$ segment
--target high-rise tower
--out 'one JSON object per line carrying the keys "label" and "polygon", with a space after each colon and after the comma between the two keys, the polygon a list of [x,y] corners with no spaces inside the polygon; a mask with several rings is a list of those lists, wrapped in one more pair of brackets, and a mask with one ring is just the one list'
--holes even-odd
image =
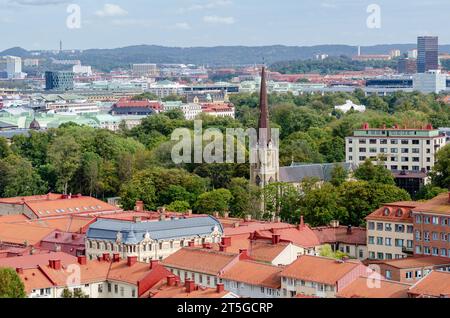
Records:
{"label": "high-rise tower", "polygon": [[438,44],[438,37],[434,36],[422,36],[418,38],[418,47],[417,70],[418,73],[423,73],[427,72],[431,70],[438,70],[439,68],[438,51],[439,53]]}

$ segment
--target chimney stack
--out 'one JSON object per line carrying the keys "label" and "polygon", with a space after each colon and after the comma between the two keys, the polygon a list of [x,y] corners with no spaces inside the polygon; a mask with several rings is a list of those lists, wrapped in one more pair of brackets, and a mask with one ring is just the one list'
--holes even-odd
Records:
{"label": "chimney stack", "polygon": [[272,244],[275,245],[280,243],[280,237],[282,237],[278,234],[273,234],[272,237]]}
{"label": "chimney stack", "polygon": [[304,220],[304,216],[302,214],[300,217],[300,222],[298,226],[298,230],[302,230],[305,226]]}
{"label": "chimney stack", "polygon": [[120,254],[118,253],[113,253],[113,261],[114,263],[119,262],[120,262]]}
{"label": "chimney stack", "polygon": [[23,268],[19,268],[21,267],[17,268],[16,269],[16,273],[19,274],[23,274]]}
{"label": "chimney stack", "polygon": [[61,265],[61,260],[49,260],[49,267],[55,270],[60,270],[62,266]]}
{"label": "chimney stack", "polygon": [[219,246],[219,251],[222,252],[226,252],[227,251],[227,247],[221,244]]}
{"label": "chimney stack", "polygon": [[135,211],[138,212],[143,212],[144,210],[144,202],[142,201],[136,201],[135,207]]}
{"label": "chimney stack", "polygon": [[220,293],[224,292],[224,284],[222,283],[218,283],[217,286],[217,291],[216,289],[217,293],[221,294]]}
{"label": "chimney stack", "polygon": [[142,221],[142,217],[138,216],[134,216],[133,219],[134,223],[141,223]]}
{"label": "chimney stack", "polygon": [[230,237],[222,237],[221,240],[221,244],[226,247],[230,247],[232,244],[232,238]]}
{"label": "chimney stack", "polygon": [[103,253],[102,256],[102,260],[105,261],[109,261],[110,259],[110,254],[108,253]]}
{"label": "chimney stack", "polygon": [[347,228],[347,235],[351,235],[352,233],[352,225],[349,225]]}
{"label": "chimney stack", "polygon": [[194,247],[195,243],[194,241],[189,241],[188,243],[188,247]]}
{"label": "chimney stack", "polygon": [[158,266],[159,262],[158,260],[151,260],[150,263],[150,269],[152,269],[152,270],[156,268]]}
{"label": "chimney stack", "polygon": [[224,218],[227,219],[229,218],[229,212],[224,212]]}
{"label": "chimney stack", "polygon": [[167,277],[167,286],[172,287],[176,285],[176,276],[174,275],[170,275],[168,276]]}
{"label": "chimney stack", "polygon": [[187,293],[191,293],[191,292],[195,291],[195,282],[191,279],[186,279],[185,283],[186,291]]}
{"label": "chimney stack", "polygon": [[87,260],[86,256],[78,256],[78,263],[81,265],[86,265]]}
{"label": "chimney stack", "polygon": [[137,263],[137,256],[128,256],[127,259],[127,265],[130,267]]}

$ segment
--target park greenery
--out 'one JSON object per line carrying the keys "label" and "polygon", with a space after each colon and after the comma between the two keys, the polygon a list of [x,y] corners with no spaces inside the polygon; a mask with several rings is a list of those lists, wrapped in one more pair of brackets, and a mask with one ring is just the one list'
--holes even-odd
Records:
{"label": "park greenery", "polygon": [[0,298],[25,298],[26,296],[25,288],[23,283],[19,276],[14,269],[10,268],[0,268]]}
{"label": "park greenery", "polygon": [[[177,212],[192,210],[196,213],[228,212],[231,216],[242,217],[248,214],[266,219],[273,213],[279,214],[285,222],[297,223],[301,214],[310,225],[324,225],[335,219],[356,226],[364,223],[365,216],[384,203],[411,199],[406,192],[396,187],[391,174],[375,162],[366,162],[351,177],[341,168],[335,168],[331,181],[320,184],[315,180],[303,180],[299,187],[289,184],[275,183],[262,190],[249,183],[249,164],[206,163],[176,164],[171,160],[172,141],[171,134],[177,128],[193,129],[195,123],[185,120],[178,110],[146,117],[140,125],[130,130],[123,125],[120,131],[113,132],[70,123],[41,132],[31,131],[29,136],[14,136],[10,142],[0,138],[0,197],[20,196],[52,192],[79,193],[105,200],[110,197],[120,197],[123,209],[132,209],[138,199],[144,201],[145,207],[152,210],[162,206]],[[345,138],[367,121],[372,127],[400,125],[411,127],[422,127],[429,123],[436,127],[448,127],[450,123],[450,108],[439,100],[441,96],[399,92],[387,97],[367,96],[359,90],[352,94],[342,93],[300,96],[271,94],[269,98],[272,127],[280,128],[280,166],[290,165],[292,161],[303,163],[345,162]],[[224,132],[228,128],[248,128],[258,126],[258,94],[237,94],[230,97],[235,105],[237,118],[217,118],[201,115],[203,129],[217,128]],[[428,199],[448,189],[450,182],[450,145],[438,154],[439,161],[431,175],[433,183],[423,189],[418,199]],[[346,114],[334,110],[334,106],[345,103],[347,99],[369,107],[365,114],[352,111]],[[265,198],[267,214],[260,215],[259,200],[262,194]]]}

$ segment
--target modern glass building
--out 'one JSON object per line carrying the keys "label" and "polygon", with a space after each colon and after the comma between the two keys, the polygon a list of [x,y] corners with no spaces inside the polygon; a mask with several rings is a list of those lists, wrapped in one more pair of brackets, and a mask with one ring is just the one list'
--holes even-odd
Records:
{"label": "modern glass building", "polygon": [[73,72],[61,71],[46,71],[45,74],[46,90],[56,90],[60,91],[73,90],[74,88],[74,74]]}
{"label": "modern glass building", "polygon": [[438,46],[438,37],[434,36],[422,36],[418,38],[418,48],[417,71],[419,73],[424,73],[431,70],[439,70],[438,51],[439,51]]}

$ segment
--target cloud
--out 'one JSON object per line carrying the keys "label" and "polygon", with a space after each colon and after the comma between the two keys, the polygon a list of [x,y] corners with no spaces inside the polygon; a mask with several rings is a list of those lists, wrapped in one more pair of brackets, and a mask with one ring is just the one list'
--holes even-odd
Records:
{"label": "cloud", "polygon": [[95,12],[96,15],[100,17],[112,17],[125,16],[129,13],[118,5],[114,4],[105,4],[102,9]]}
{"label": "cloud", "polygon": [[116,26],[134,26],[147,28],[152,27],[154,26],[154,22],[150,20],[140,19],[115,19],[111,21],[112,24]]}
{"label": "cloud", "polygon": [[222,7],[231,5],[234,3],[230,0],[216,0],[212,1],[208,1],[203,3],[197,3],[190,6],[186,8],[182,8],[179,10],[181,14],[182,13],[192,11],[200,11],[213,9],[218,7]]}
{"label": "cloud", "polygon": [[185,22],[179,22],[181,23],[177,23],[171,28],[175,29],[184,30],[190,30],[191,28],[190,24],[189,24]]}
{"label": "cloud", "polygon": [[226,24],[230,25],[235,23],[236,22],[234,18],[235,17],[229,17],[211,16],[204,16],[203,19],[204,22],[212,24]]}
{"label": "cloud", "polygon": [[69,0],[10,0],[9,3],[12,4],[17,4],[27,6],[40,6],[55,5],[64,4],[69,2]]}

